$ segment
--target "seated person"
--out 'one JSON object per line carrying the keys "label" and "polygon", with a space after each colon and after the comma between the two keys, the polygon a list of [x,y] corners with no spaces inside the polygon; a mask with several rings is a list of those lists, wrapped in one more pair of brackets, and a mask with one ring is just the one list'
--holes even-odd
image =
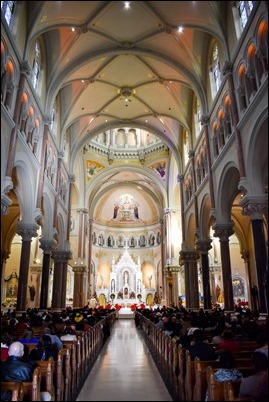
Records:
{"label": "seated person", "polygon": [[222,342],[221,342],[216,345],[218,350],[228,351],[232,353],[235,352],[240,352],[241,348],[240,343],[237,339],[235,339],[233,332],[231,329],[226,329],[223,331],[222,338],[223,338]]}
{"label": "seated person", "polygon": [[204,343],[204,338],[203,331],[200,329],[196,329],[193,333],[193,341],[192,341],[190,346],[186,347],[190,351],[191,360],[195,360],[195,357],[199,357],[199,359],[204,361],[207,360],[216,360],[215,350],[212,346],[205,342]]}
{"label": "seated person", "polygon": [[66,326],[63,332],[63,334],[60,338],[62,342],[63,341],[78,340],[77,339],[76,335],[75,332],[74,328],[73,330],[71,325],[66,325]]}
{"label": "seated person", "polygon": [[31,327],[27,327],[29,328],[26,328],[24,333],[23,338],[19,339],[19,343],[20,342],[24,344],[29,343],[33,343],[37,344],[39,341],[39,339],[33,335],[33,329]]}
{"label": "seated person", "polygon": [[239,370],[234,368],[235,366],[235,361],[231,353],[226,351],[219,351],[221,352],[217,352],[218,357],[219,365],[220,368],[214,373],[215,380],[218,381],[237,381],[242,379],[242,374]]}
{"label": "seated person", "polygon": [[29,359],[34,360],[48,360],[49,357],[53,357],[56,362],[58,358],[58,350],[53,344],[52,346],[52,341],[49,335],[43,335],[41,340],[38,343],[36,348],[31,350],[29,354]]}
{"label": "seated person", "polygon": [[254,351],[252,355],[251,360],[253,364],[255,373],[247,377],[243,378],[240,387],[239,393],[239,397],[250,397],[254,399],[252,400],[259,401],[268,401],[268,359],[265,354],[259,351]]}
{"label": "seated person", "polygon": [[[219,364],[219,368],[215,371],[214,376],[215,380],[220,382],[227,381],[239,381],[243,378],[242,374],[239,370],[234,368],[235,364],[234,358],[233,357],[231,353],[226,351],[219,351],[221,352],[217,352]],[[207,390],[205,400],[208,401],[208,392]]]}
{"label": "seated person", "polygon": [[43,331],[43,335],[47,335],[50,336],[52,343],[53,347],[54,346],[59,350],[63,348],[63,345],[58,335],[54,333],[52,333],[52,331],[50,327],[44,327]]}
{"label": "seated person", "polygon": [[10,344],[12,343],[12,339],[11,335],[6,332],[1,334],[1,361],[3,361],[7,360],[8,356],[8,352]]}
{"label": "seated person", "polygon": [[[20,342],[17,341],[10,344],[8,353],[9,355],[8,359],[1,364],[1,381],[5,382],[8,381],[21,381],[32,382],[32,376],[34,368],[27,362],[23,360],[24,350],[24,345]],[[41,392],[41,400],[51,400],[51,395],[47,392]],[[1,393],[1,400],[9,400],[10,395],[7,390],[7,392]]]}

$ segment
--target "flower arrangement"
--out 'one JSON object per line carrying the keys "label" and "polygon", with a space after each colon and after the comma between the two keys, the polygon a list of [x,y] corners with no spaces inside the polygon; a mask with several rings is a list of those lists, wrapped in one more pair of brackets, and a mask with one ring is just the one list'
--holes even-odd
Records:
{"label": "flower arrangement", "polygon": [[135,298],[135,293],[132,291],[130,294],[130,298],[133,299]]}
{"label": "flower arrangement", "polygon": [[123,294],[120,290],[118,293],[118,299],[123,299]]}
{"label": "flower arrangement", "polygon": [[8,298],[2,302],[2,307],[6,307],[10,308],[18,306],[17,305],[17,301],[14,301],[14,299],[10,299]]}

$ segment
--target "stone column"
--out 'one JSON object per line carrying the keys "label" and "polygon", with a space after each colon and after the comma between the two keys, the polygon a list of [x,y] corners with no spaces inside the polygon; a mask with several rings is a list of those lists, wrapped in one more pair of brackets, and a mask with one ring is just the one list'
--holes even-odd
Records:
{"label": "stone column", "polygon": [[185,278],[185,286],[186,304],[186,308],[192,308],[199,309],[199,291],[198,282],[197,261],[199,258],[198,252],[194,251],[185,251],[181,250],[180,253],[179,264],[182,265],[184,264]]}
{"label": "stone column", "polygon": [[31,70],[28,62],[23,62],[21,66],[21,72],[16,100],[13,118],[13,121],[16,123],[12,129],[10,137],[7,166],[6,169],[6,176],[11,177],[15,157],[17,138],[20,123],[20,119],[21,107],[23,100],[23,95],[25,87],[26,79],[26,75],[29,75]]}
{"label": "stone column", "polygon": [[214,232],[214,237],[219,237],[220,242],[220,246],[222,269],[222,275],[224,287],[224,309],[227,311],[234,311],[234,305],[233,294],[232,281],[231,266],[229,244],[229,237],[234,233],[233,228],[233,223],[229,223],[225,224],[214,224],[212,228],[213,228]]}
{"label": "stone column", "polygon": [[52,257],[54,260],[54,276],[53,281],[52,304],[52,309],[64,309],[66,306],[66,302],[67,268],[67,261],[71,258],[71,254],[70,250],[64,251],[57,250],[52,253]]}
{"label": "stone column", "polygon": [[202,117],[201,122],[204,127],[204,134],[206,142],[207,157],[208,165],[208,173],[209,189],[211,205],[211,207],[214,211],[215,207],[214,186],[213,183],[213,177],[211,169],[212,164],[211,159],[210,143],[209,138],[209,132],[208,128],[210,121],[210,120],[209,116],[205,115],[203,116]]}
{"label": "stone column", "polygon": [[162,305],[166,305],[166,296],[167,298],[166,286],[165,263],[165,254],[166,256],[165,249],[165,245],[164,220],[160,218],[161,243],[161,273],[162,271],[161,278],[160,291],[161,303]]}
{"label": "stone column", "polygon": [[197,252],[198,250],[201,255],[202,277],[203,294],[204,300],[204,309],[211,309],[212,307],[211,302],[210,281],[209,270],[209,266],[208,251],[212,248],[211,243],[212,240],[208,239],[210,240],[199,240],[196,242],[196,246]]}
{"label": "stone column", "polygon": [[92,295],[92,292],[94,292],[92,272],[92,242],[93,224],[93,219],[89,219],[89,230],[88,249],[88,299],[91,299]]}
{"label": "stone column", "polygon": [[53,238],[52,240],[40,239],[40,247],[43,251],[42,277],[41,285],[40,298],[40,309],[47,309],[48,307],[48,298],[49,284],[49,280],[50,264],[51,254],[56,245],[56,242]]}
{"label": "stone column", "polygon": [[240,178],[242,178],[246,176],[243,152],[241,136],[241,134],[238,128],[237,129],[237,124],[239,120],[238,115],[237,105],[235,95],[235,91],[233,77],[233,68],[232,63],[228,62],[226,62],[222,72],[223,74],[228,76],[227,83],[228,81],[229,90],[229,94],[231,102],[230,105],[232,116],[233,124],[235,132],[236,143],[237,151],[238,162],[239,164]]}
{"label": "stone column", "polygon": [[83,283],[84,275],[86,267],[84,266],[75,266],[74,268],[73,266],[74,278],[74,286],[73,303],[73,307],[76,308],[82,307],[85,305],[85,301]]}
{"label": "stone column", "polygon": [[4,277],[6,265],[6,262],[10,255],[10,251],[8,250],[3,250],[1,253],[1,290],[2,288],[1,297],[1,302],[5,300],[6,296],[6,286],[4,281]]}
{"label": "stone column", "polygon": [[17,302],[17,306],[16,311],[26,311],[27,292],[27,288],[29,268],[30,260],[31,242],[33,237],[37,237],[38,233],[39,225],[35,223],[26,223],[19,221],[17,224],[17,232],[22,238],[22,242],[20,264],[19,278],[18,289]]}
{"label": "stone column", "polygon": [[45,158],[46,150],[48,141],[49,131],[49,120],[46,116],[45,120],[42,145],[42,150],[40,162],[40,171],[38,183],[37,202],[37,208],[41,209],[42,205],[42,198],[43,188],[44,178]]}
{"label": "stone column", "polygon": [[195,212],[194,216],[195,220],[196,232],[200,231],[199,230],[198,211],[198,205],[196,191],[197,193],[197,186],[196,179],[195,168],[194,151],[192,150],[190,150],[188,155],[189,157],[190,163],[192,167],[193,177],[193,183],[194,201],[194,212]]}
{"label": "stone column", "polygon": [[266,249],[265,235],[264,230],[263,215],[268,212],[268,200],[266,196],[257,197],[253,196],[253,197],[247,195],[239,202],[243,209],[243,215],[249,215],[251,221],[252,227],[252,231],[255,253],[256,271],[257,275],[258,289],[258,295],[259,311],[262,313],[268,313],[268,265]]}

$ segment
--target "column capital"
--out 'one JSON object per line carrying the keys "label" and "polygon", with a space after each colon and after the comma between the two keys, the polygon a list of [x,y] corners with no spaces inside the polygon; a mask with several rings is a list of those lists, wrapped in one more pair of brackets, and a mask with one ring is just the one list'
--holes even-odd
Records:
{"label": "column capital", "polygon": [[52,239],[42,239],[41,237],[40,242],[40,247],[43,251],[44,254],[51,254],[51,253],[55,248],[57,244],[56,240]]}
{"label": "column capital", "polygon": [[60,262],[66,262],[71,259],[72,255],[72,252],[69,250],[56,250],[52,252],[52,257],[55,261]]}
{"label": "column capital", "polygon": [[222,75],[224,76],[228,74],[231,74],[233,70],[233,66],[231,62],[227,60],[224,63],[224,65],[222,71]]}
{"label": "column capital", "polygon": [[1,252],[1,256],[3,261],[6,262],[6,261],[9,257],[10,255],[10,251],[8,250],[2,250]]}
{"label": "column capital", "polygon": [[195,150],[189,150],[188,155],[189,159],[193,159],[195,154],[194,151]]}
{"label": "column capital", "polygon": [[31,75],[31,68],[29,62],[27,60],[23,60],[25,61],[22,61],[20,67],[21,73],[29,76]]}
{"label": "column capital", "polygon": [[86,266],[73,266],[73,272],[77,274],[84,274],[86,271]]}
{"label": "column capital", "polygon": [[234,226],[233,222],[229,222],[231,223],[221,224],[215,224],[211,227],[214,231],[214,237],[219,237],[220,241],[228,241],[229,237],[233,234],[234,234],[233,226]]}
{"label": "column capital", "polygon": [[212,248],[211,244],[212,240],[210,239],[206,240],[206,239],[202,240],[198,240],[195,242],[196,248],[196,250],[200,252],[202,254],[207,254],[210,249]]}
{"label": "column capital", "polygon": [[9,212],[9,208],[12,203],[12,201],[6,194],[2,193],[1,196],[1,215],[7,215]]}
{"label": "column capital", "polygon": [[250,219],[253,220],[263,220],[263,216],[268,210],[268,197],[266,196],[251,196],[245,195],[241,200],[239,204],[242,206],[242,214],[245,215],[249,215]]}
{"label": "column capital", "polygon": [[34,222],[30,223],[20,221],[18,222],[17,223],[16,232],[21,236],[23,241],[32,241],[30,240],[34,237],[37,237],[38,233],[37,233],[39,229],[39,225]]}
{"label": "column capital", "polygon": [[182,184],[184,181],[184,175],[182,174],[178,174],[177,177],[177,183]]}
{"label": "column capital", "polygon": [[209,125],[210,123],[210,116],[207,114],[203,115],[202,115],[200,119],[201,124],[204,125]]}
{"label": "column capital", "polygon": [[192,262],[192,263],[197,261],[200,257],[199,253],[197,251],[193,250],[190,251],[182,250],[179,253],[179,264],[182,265],[187,262],[189,263]]}
{"label": "column capital", "polygon": [[51,116],[50,116],[46,114],[43,116],[43,121],[44,125],[50,126],[52,122],[52,120]]}
{"label": "column capital", "polygon": [[75,182],[75,175],[73,174],[69,174],[69,181],[71,184]]}

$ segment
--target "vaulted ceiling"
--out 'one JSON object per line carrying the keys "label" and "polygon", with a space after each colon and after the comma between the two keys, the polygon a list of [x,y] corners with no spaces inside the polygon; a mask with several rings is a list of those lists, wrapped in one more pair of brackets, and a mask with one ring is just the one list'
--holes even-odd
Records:
{"label": "vaulted ceiling", "polygon": [[[46,59],[47,113],[51,113],[51,108],[57,97],[61,102],[61,116],[60,125],[62,136],[68,136],[71,155],[71,169],[75,169],[76,161],[82,150],[94,138],[101,133],[122,128],[133,128],[151,133],[161,140],[169,150],[169,156],[173,155],[179,174],[182,170],[182,129],[192,132],[192,111],[195,98],[198,97],[202,111],[207,113],[205,71],[207,48],[212,37],[219,40],[225,52],[224,21],[224,2],[192,1],[130,1],[129,8],[125,8],[125,1],[42,1],[29,3],[28,35],[29,53],[34,40],[39,38],[43,44]],[[104,181],[116,178],[110,171],[116,165],[117,179],[131,186],[151,182],[150,189],[159,200],[162,180],[159,185],[140,169],[133,169],[131,181],[124,179],[124,175],[130,176],[130,165],[135,167],[135,162],[130,163],[127,157],[107,166]],[[88,149],[86,158],[96,160],[96,156]],[[97,180],[94,193],[97,197],[99,184]],[[155,159],[159,160],[161,156],[156,152]],[[101,154],[97,157],[102,162]]]}

